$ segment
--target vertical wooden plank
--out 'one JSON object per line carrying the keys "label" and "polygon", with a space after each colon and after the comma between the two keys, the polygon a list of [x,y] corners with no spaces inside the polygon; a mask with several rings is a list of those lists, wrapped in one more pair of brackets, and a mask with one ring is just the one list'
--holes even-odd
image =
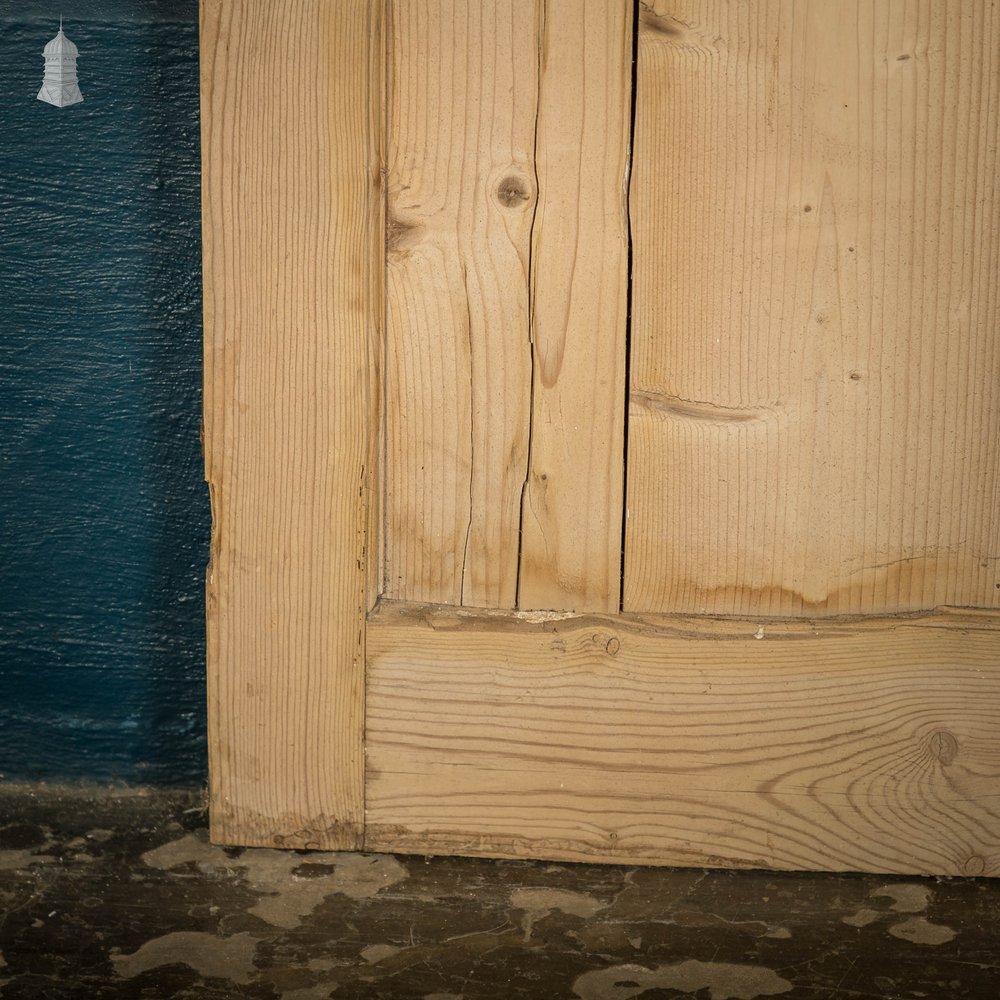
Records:
{"label": "vertical wooden plank", "polygon": [[533,157],[536,104],[536,0],[501,0],[486,5],[455,0],[408,0],[391,6],[389,57],[386,436],[386,596],[408,600],[512,608],[515,604],[520,501],[527,461],[531,362],[528,325],[528,261],[535,192]]}
{"label": "vertical wooden plank", "polygon": [[523,496],[519,607],[593,612],[618,610],[620,589],[626,315],[627,311],[628,225],[625,203],[629,160],[633,5],[625,0],[551,0],[545,3],[539,45],[539,92],[536,163],[539,200],[532,237],[531,302],[534,361],[530,465]]}
{"label": "vertical wooden plank", "polygon": [[370,228],[373,211],[371,88],[378,79],[378,5],[367,0],[279,0],[264,5],[246,0],[203,0],[201,36],[205,319],[206,334],[205,425],[206,474],[213,502],[213,543],[208,578],[208,659],[212,837],[219,842],[347,849],[359,844],[363,821],[362,748],[367,466],[371,392],[368,385],[369,317],[377,311],[371,269],[379,266],[379,243]]}
{"label": "vertical wooden plank", "polygon": [[371,16],[368,151],[371,189],[372,195],[368,198],[371,259],[368,290],[369,328],[367,377],[369,387],[367,449],[364,480],[367,517],[365,536],[367,576],[366,585],[367,611],[373,610],[384,588],[385,551],[384,510],[385,413],[384,396],[385,362],[385,278],[386,207],[385,190],[386,160],[386,92],[387,0],[369,0]]}
{"label": "vertical wooden plank", "polygon": [[624,599],[626,609],[722,614],[804,615],[909,611],[944,604],[1000,607],[1000,311],[1000,155],[1000,8],[973,0],[912,0],[875,4],[821,0],[651,0],[641,5],[632,205],[634,272],[628,488]]}

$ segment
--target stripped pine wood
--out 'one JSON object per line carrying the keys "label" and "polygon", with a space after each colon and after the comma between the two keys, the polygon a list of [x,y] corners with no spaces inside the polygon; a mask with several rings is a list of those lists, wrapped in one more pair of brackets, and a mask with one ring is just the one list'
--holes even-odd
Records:
{"label": "stripped pine wood", "polygon": [[[635,252],[624,603],[642,613],[617,614],[621,502],[631,4],[514,0],[482,5],[449,0],[201,1],[205,328],[205,459],[214,517],[207,595],[212,839],[232,843],[664,864],[1000,875],[1000,599],[997,270],[1000,13],[977,3],[824,4],[815,0],[661,0],[641,5],[632,220]],[[945,601],[984,607],[899,614]],[[665,616],[662,608],[735,617]]]}
{"label": "stripped pine wood", "polygon": [[379,194],[372,159],[378,143],[371,88],[380,78],[381,41],[379,5],[365,0],[279,0],[263,5],[246,0],[203,0],[201,21],[205,335],[205,461],[213,508],[212,556],[208,574],[208,648],[211,835],[218,842],[346,849],[359,845],[363,821],[362,741],[367,499],[370,495],[369,428],[375,421],[369,337],[379,309],[373,269],[381,270],[381,238],[370,228]]}
{"label": "stripped pine wood", "polygon": [[527,466],[531,359],[528,320],[528,270],[531,228],[536,197],[533,157],[537,97],[536,76],[538,18],[535,0],[502,0],[487,5],[456,0],[421,0],[392,4],[389,48],[386,479],[385,594],[391,597],[490,607],[515,607],[521,494]]}
{"label": "stripped pine wood", "polygon": [[367,512],[365,539],[367,575],[366,584],[367,611],[371,611],[382,593],[385,563],[384,507],[383,503],[385,438],[385,280],[386,204],[384,179],[386,174],[386,118],[385,97],[387,90],[385,47],[386,33],[387,0],[369,0],[371,15],[371,78],[369,82],[368,156],[371,190],[368,200],[368,230],[373,261],[368,270],[368,289],[369,327],[367,379],[369,420],[368,425],[364,504]]}
{"label": "stripped pine wood", "polygon": [[804,615],[909,611],[943,604],[1000,607],[1000,285],[1000,8],[977,0],[837,3],[822,0],[657,0],[640,4],[635,142],[631,206],[634,243],[633,318],[624,604],[628,610],[720,614]]}
{"label": "stripped pine wood", "polygon": [[620,591],[628,241],[627,193],[632,63],[632,3],[599,0],[545,3],[539,40],[539,89],[536,158],[538,202],[532,240],[531,297],[533,357],[530,464],[523,497],[519,607],[585,611],[618,611]]}
{"label": "stripped pine wood", "polygon": [[1000,873],[1000,617],[994,613],[946,611],[908,618],[817,623],[645,619],[635,616],[506,615],[385,603],[368,623],[366,849],[410,852],[680,865],[981,875]]}

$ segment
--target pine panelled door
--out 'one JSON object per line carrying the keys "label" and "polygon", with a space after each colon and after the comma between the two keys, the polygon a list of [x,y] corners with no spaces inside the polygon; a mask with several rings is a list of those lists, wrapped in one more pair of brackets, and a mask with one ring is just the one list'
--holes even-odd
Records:
{"label": "pine panelled door", "polygon": [[208,595],[212,837],[220,843],[702,866],[968,875],[1000,875],[1000,6],[975,0],[648,0],[202,0],[202,65],[206,468],[215,518]]}

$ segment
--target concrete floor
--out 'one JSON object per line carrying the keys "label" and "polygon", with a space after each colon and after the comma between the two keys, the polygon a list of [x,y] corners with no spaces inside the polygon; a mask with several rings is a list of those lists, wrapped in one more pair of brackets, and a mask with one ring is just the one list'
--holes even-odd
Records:
{"label": "concrete floor", "polygon": [[460,1000],[537,998],[577,1000],[751,1000],[755,998],[979,998],[1000,999],[1000,881],[895,879],[875,876],[722,872],[214,848],[206,841],[204,805],[195,793],[118,794],[0,786],[0,995],[5,1000],[183,998],[297,1000],[404,998]]}

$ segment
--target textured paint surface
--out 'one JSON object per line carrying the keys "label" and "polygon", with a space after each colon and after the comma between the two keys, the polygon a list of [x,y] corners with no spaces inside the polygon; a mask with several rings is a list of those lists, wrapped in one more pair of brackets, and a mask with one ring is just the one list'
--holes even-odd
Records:
{"label": "textured paint surface", "polygon": [[[201,1000],[747,1000],[775,997],[781,1000],[995,1000],[1000,994],[997,924],[1000,914],[1000,879],[887,879],[883,876],[685,870],[219,847],[209,844],[199,795],[171,790],[140,795],[0,786],[0,971],[0,994],[4,1000],[126,1000],[166,998]],[[871,915],[862,923],[845,919],[864,911]]]}
{"label": "textured paint surface", "polygon": [[42,47],[57,32],[59,8],[33,2],[0,7],[0,523],[0,778],[190,783],[204,778],[204,576],[210,521],[199,448],[201,333],[197,0],[82,0],[66,10],[65,32],[79,48],[78,72],[85,103],[60,109],[36,100],[43,70]]}

